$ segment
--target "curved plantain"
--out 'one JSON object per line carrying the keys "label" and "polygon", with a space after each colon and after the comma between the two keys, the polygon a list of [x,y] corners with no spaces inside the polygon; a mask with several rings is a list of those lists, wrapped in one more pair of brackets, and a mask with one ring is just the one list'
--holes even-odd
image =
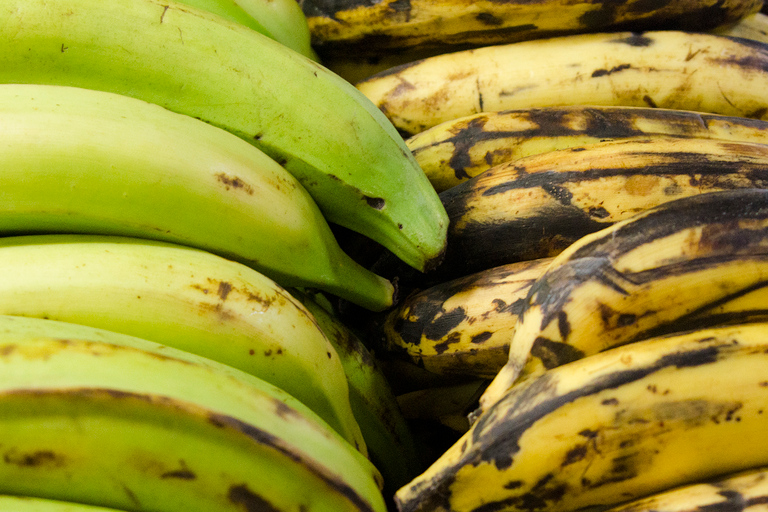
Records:
{"label": "curved plantain", "polygon": [[86,235],[38,235],[0,238],[0,269],[5,277],[0,282],[0,314],[53,319],[107,329],[143,338],[207,357],[254,375],[284,389],[311,408],[352,444],[365,453],[365,443],[350,406],[348,386],[340,359],[312,315],[281,286],[250,268],[197,249],[140,239]]}
{"label": "curved plantain", "polygon": [[504,265],[445,282],[411,294],[388,313],[380,329],[383,347],[392,355],[409,360],[431,372],[439,374],[493,378],[508,361],[510,341],[530,287],[545,271],[552,259],[546,258]]}
{"label": "curved plantain", "polygon": [[519,382],[505,393],[470,429],[420,476],[398,491],[395,498],[401,512],[476,512],[486,510],[571,512],[579,510],[600,510],[664,490],[768,464],[768,446],[763,441],[768,415],[764,414],[768,391],[764,369],[768,361],[768,324],[762,323],[691,332],[671,337],[650,339],[580,359]]}
{"label": "curved plantain", "polygon": [[316,201],[326,218],[375,240],[419,270],[438,262],[445,246],[446,217],[439,199],[393,126],[377,108],[353,86],[329,70],[266,36],[197,8],[156,0],[1,0],[0,5],[0,82],[68,85],[131,96],[204,121],[232,132],[265,152],[292,173]]}
{"label": "curved plantain", "polygon": [[651,5],[637,0],[626,0],[622,2],[549,0],[534,2],[503,0],[412,0],[405,2],[394,0],[300,0],[312,34],[312,42],[324,55],[355,54],[359,56],[386,55],[402,49],[431,50],[433,54],[450,52],[470,46],[488,46],[566,34],[618,31],[669,30],[703,31],[733,23],[750,14],[759,11],[761,3],[750,0],[732,0],[717,2],[710,0],[668,0]]}
{"label": "curved plantain", "polygon": [[768,121],[732,116],[724,116],[688,111],[643,107],[579,106],[531,108],[479,113],[444,122],[405,140],[407,145],[437,191],[442,192],[500,164],[541,153],[616,139],[643,139],[672,137],[695,138],[709,138],[741,142],[768,143]]}
{"label": "curved plantain", "polygon": [[367,270],[343,252],[318,207],[296,179],[263,153],[231,134],[200,121],[130,97],[73,87],[24,84],[1,84],[0,89],[0,155],[2,187],[0,207],[0,234],[70,232],[120,235],[162,240],[203,249],[249,265],[285,286],[301,284],[316,286],[373,309],[384,309],[392,302],[393,286]]}
{"label": "curved plantain", "polygon": [[[755,291],[765,289],[768,276],[768,189],[739,189],[728,191],[707,193],[670,202],[644,212],[579,240],[555,258],[549,268],[531,287],[511,342],[508,362],[495,378],[481,399],[481,410],[485,410],[520,379],[611,348],[645,339],[658,334],[687,330],[710,323],[708,315],[720,316],[719,307],[728,302],[751,296]],[[741,305],[759,317],[766,318],[764,302],[745,303]]]}
{"label": "curved plantain", "polygon": [[648,209],[673,200],[714,191],[744,188],[766,188],[768,184],[768,145],[707,139],[659,138],[649,139],[609,141],[579,146],[531,156],[494,167],[475,177],[440,194],[451,222],[448,236],[449,244],[444,261],[432,274],[451,278],[518,261],[555,256],[582,237]]}
{"label": "curved plantain", "polygon": [[557,37],[443,54],[389,69],[357,83],[357,88],[382,110],[401,132],[410,136],[441,123],[477,113],[521,108],[578,105],[635,106],[687,110],[768,120],[768,102],[764,99],[768,85],[768,45],[758,42],[706,33],[693,33],[678,31],[650,31],[642,33],[596,33]]}
{"label": "curved plantain", "polygon": [[132,511],[151,510],[159,512],[198,511],[284,510],[378,512],[386,511],[376,468],[293,396],[257,378],[202,357],[137,338],[45,320],[2,317],[0,340],[0,423],[3,434],[0,464],[0,492],[97,505]]}

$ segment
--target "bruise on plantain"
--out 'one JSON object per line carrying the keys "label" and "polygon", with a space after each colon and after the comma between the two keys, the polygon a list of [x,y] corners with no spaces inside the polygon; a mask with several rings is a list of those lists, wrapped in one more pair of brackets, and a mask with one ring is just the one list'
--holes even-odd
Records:
{"label": "bruise on plantain", "polygon": [[[445,310],[445,302],[456,295],[472,289],[489,288],[521,270],[514,271],[503,268],[494,268],[483,272],[443,282],[424,291],[410,296],[392,315],[392,326],[406,344],[419,346],[423,338],[435,341],[444,338],[461,323],[473,321],[461,306],[449,310]],[[499,299],[497,311],[517,316],[522,306],[520,299],[508,304]],[[528,270],[527,266],[521,271]]]}
{"label": "bruise on plantain", "polygon": [[280,512],[280,510],[276,507],[250,489],[246,483],[231,486],[227,494],[227,499],[232,503],[240,508],[249,512]]}

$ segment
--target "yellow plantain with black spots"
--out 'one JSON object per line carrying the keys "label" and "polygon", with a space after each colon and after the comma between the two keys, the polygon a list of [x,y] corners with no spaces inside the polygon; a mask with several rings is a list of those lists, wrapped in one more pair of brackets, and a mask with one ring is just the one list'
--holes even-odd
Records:
{"label": "yellow plantain with black spots", "polygon": [[[766,319],[768,311],[763,300],[741,300],[763,295],[768,281],[768,190],[740,189],[699,195],[667,203],[580,239],[557,257],[543,275],[531,286],[510,344],[509,360],[480,398],[480,415],[521,379],[611,348],[664,334],[737,321],[746,318],[750,320]],[[741,310],[723,314],[722,308],[730,302],[739,303]]]}
{"label": "yellow plantain with black spots", "polygon": [[724,510],[739,512],[763,509],[768,501],[768,468],[762,467],[756,469],[743,471],[664,491],[611,508],[608,512],[705,512],[715,510]]}
{"label": "yellow plantain with black spots", "polygon": [[768,122],[736,116],[723,116],[697,112],[645,107],[579,106],[528,108],[475,114],[444,122],[406,140],[407,145],[436,190],[442,192],[465,181],[497,165],[536,154],[609,140],[675,137],[694,138],[709,138],[733,141],[768,143]]}
{"label": "yellow plantain with black spots", "polygon": [[768,448],[764,435],[768,420],[765,408],[768,398],[765,369],[768,364],[768,324],[761,323],[693,332],[626,345],[566,364],[520,382],[510,389],[421,475],[395,493],[400,512],[509,512],[599,510],[674,487],[768,464]]}
{"label": "yellow plantain with black spots", "polygon": [[552,259],[545,258],[505,265],[439,284],[410,295],[387,315],[380,332],[384,349],[394,357],[401,357],[437,374],[470,376],[492,379],[508,361],[510,340],[529,289],[535,280],[543,274]]}
{"label": "yellow plantain with black spots", "polygon": [[565,36],[486,47],[438,55],[386,70],[357,83],[357,88],[384,112],[401,133],[411,136],[443,122],[476,113],[520,108],[577,105],[634,106],[688,110],[761,119],[768,117],[768,46],[763,43],[705,33],[670,31],[595,33]]}
{"label": "yellow plantain with black spots", "polygon": [[607,1],[542,0],[537,2],[495,0],[300,0],[309,25],[313,44],[322,55],[354,54],[359,56],[386,55],[402,50],[445,52],[468,46],[483,46],[535,39],[561,34],[625,30],[675,29],[691,31],[702,31],[733,23],[761,7],[755,0],[666,0],[650,4],[641,0]]}
{"label": "yellow plantain with black spots", "polygon": [[449,216],[448,247],[444,261],[430,274],[433,281],[439,277],[450,279],[513,262],[555,256],[580,238],[648,209],[672,200],[713,191],[741,188],[765,188],[768,184],[768,145],[707,139],[659,138],[646,140],[609,141],[548,152],[499,165],[463,183],[441,193],[440,197]]}

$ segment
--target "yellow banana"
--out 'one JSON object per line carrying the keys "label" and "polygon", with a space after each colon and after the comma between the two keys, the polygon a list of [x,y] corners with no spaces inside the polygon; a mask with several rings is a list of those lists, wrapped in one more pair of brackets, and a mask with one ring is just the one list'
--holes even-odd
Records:
{"label": "yellow banana", "polygon": [[713,31],[715,34],[731,37],[737,37],[757,41],[763,43],[768,43],[768,15],[764,12],[758,12],[753,14],[746,16],[734,24],[719,28]]}
{"label": "yellow banana", "polygon": [[307,308],[338,354],[347,377],[349,388],[349,399],[353,414],[361,430],[370,459],[383,475],[385,493],[390,494],[416,476],[421,469],[419,462],[420,456],[411,431],[388,381],[378,364],[375,356],[352,329],[346,326],[326,303],[322,295],[307,291],[291,290],[292,294]]}
{"label": "yellow banana", "polygon": [[3,434],[0,468],[0,493],[70,501],[133,511],[148,510],[159,512],[197,511],[290,510],[334,512],[386,511],[385,503],[379,488],[380,476],[371,463],[291,395],[255,377],[195,355],[141,339],[46,320],[2,317],[0,342],[0,428]]}
{"label": "yellow banana", "polygon": [[302,6],[307,16],[314,44],[322,54],[354,53],[360,55],[385,55],[394,50],[418,48],[444,53],[468,46],[487,46],[565,34],[623,30],[677,29],[691,31],[700,31],[732,23],[760,9],[761,4],[752,0],[715,2],[711,1],[672,0],[650,5],[639,1],[607,2],[548,0],[539,2],[478,0],[385,0],[373,2],[366,0],[327,1],[323,0],[301,0]]}
{"label": "yellow banana", "polygon": [[642,498],[612,508],[607,512],[703,512],[710,510],[757,511],[765,508],[765,504],[768,499],[768,470],[765,466],[731,475],[724,475],[705,481],[675,488]]}
{"label": "yellow banana", "polygon": [[768,396],[765,373],[768,362],[768,324],[762,323],[701,331],[633,343],[571,362],[519,382],[502,396],[471,428],[421,475],[399,490],[395,496],[400,512],[431,512],[526,511],[571,512],[579,510],[599,510],[667,489],[768,464],[768,445],[763,437],[768,424],[765,407]]}
{"label": "yellow banana", "polygon": [[[660,334],[690,329],[692,318],[706,317],[709,310],[716,314],[718,306],[765,287],[768,279],[768,190],[740,189],[731,191],[707,193],[670,202],[582,238],[554,259],[547,271],[531,286],[510,344],[509,360],[481,397],[480,404],[483,412],[519,379],[607,349]],[[753,313],[765,312],[764,302],[746,304]]]}
{"label": "yellow banana", "polygon": [[449,245],[444,261],[433,272],[433,279],[444,276],[451,278],[517,261],[554,256],[582,237],[647,209],[672,200],[713,191],[741,188],[765,188],[768,184],[768,145],[707,139],[662,138],[650,139],[609,141],[548,152],[501,164],[440,194],[451,221],[448,234]]}
{"label": "yellow banana", "polygon": [[26,83],[74,86],[131,96],[204,121],[234,133],[264,151],[294,175],[315,200],[327,219],[375,240],[419,270],[435,265],[444,250],[447,221],[440,200],[393,126],[379,110],[352,85],[312,60],[257,32],[200,9],[159,0],[1,0],[0,5],[0,83]]}
{"label": "yellow banana", "polygon": [[733,141],[768,143],[768,122],[741,117],[716,115],[697,112],[641,107],[581,106],[533,108],[478,113],[442,123],[407,139],[406,143],[436,190],[442,192],[500,164],[537,154],[614,139],[643,139],[668,137],[709,138]]}
{"label": "yellow banana", "polygon": [[536,107],[576,105],[635,106],[688,110],[762,119],[768,119],[768,103],[765,99],[768,88],[768,47],[761,43],[706,33],[671,31],[596,33],[566,36],[487,47],[439,55],[383,71],[358,83],[357,88],[385,113],[402,134],[412,135],[443,122],[481,112]]}
{"label": "yellow banana", "polygon": [[278,284],[248,267],[197,249],[140,239],[81,235],[37,235],[0,238],[0,314],[53,319],[107,329],[143,338],[204,356],[247,372],[284,389],[311,408],[350,442],[365,453],[365,443],[350,406],[348,385],[339,356],[307,309]]}
{"label": "yellow banana", "polygon": [[384,349],[394,356],[403,357],[433,373],[493,378],[508,361],[510,340],[530,287],[545,271],[552,259],[546,258],[504,265],[442,283],[410,295],[388,313],[380,331]]}
{"label": "yellow banana", "polygon": [[343,252],[317,206],[297,180],[259,150],[224,130],[136,99],[120,95],[72,87],[24,84],[0,84],[0,155],[2,186],[0,233],[67,232],[100,233],[156,239],[197,247],[246,264],[287,286],[316,286],[373,309],[384,309],[392,302],[393,286],[385,280],[372,274]]}

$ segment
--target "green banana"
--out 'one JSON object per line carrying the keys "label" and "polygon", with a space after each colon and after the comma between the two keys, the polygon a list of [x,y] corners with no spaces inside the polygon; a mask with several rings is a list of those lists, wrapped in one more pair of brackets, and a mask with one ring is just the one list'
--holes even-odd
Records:
{"label": "green banana", "polygon": [[697,112],[643,107],[579,106],[528,108],[475,114],[448,121],[424,131],[405,140],[409,148],[437,191],[442,192],[500,164],[537,154],[614,139],[643,139],[668,137],[707,138],[744,142],[768,143],[768,122],[749,118],[716,115]]}
{"label": "green banana", "polygon": [[700,331],[642,341],[580,359],[519,382],[474,423],[470,429],[420,476],[397,492],[395,498],[401,512],[533,511],[570,512],[581,510],[600,510],[671,488],[768,464],[768,445],[763,441],[768,419],[764,409],[768,393],[764,372],[768,359],[768,324],[761,323]]}
{"label": "green banana", "polygon": [[377,108],[348,82],[316,63],[268,37],[199,9],[158,0],[1,0],[0,5],[0,83],[62,84],[131,96],[207,122],[240,136],[283,165],[311,194],[328,220],[359,232],[386,247],[419,270],[434,265],[444,251],[447,220],[439,199],[395,128]]}
{"label": "green banana", "polygon": [[543,258],[504,265],[438,284],[409,295],[388,313],[379,331],[383,347],[390,354],[401,357],[437,374],[469,376],[491,379],[502,369],[509,357],[509,343],[531,286],[546,270],[553,258]]}
{"label": "green banana", "polygon": [[0,157],[3,185],[0,224],[1,233],[60,232],[103,233],[157,239],[198,247],[252,266],[284,285],[311,284],[373,309],[383,309],[392,302],[393,286],[361,266],[344,253],[315,203],[295,178],[257,149],[225,131],[196,120],[126,96],[72,87],[24,84],[0,84]]}
{"label": "green banana", "polygon": [[386,511],[378,473],[368,460],[329,428],[321,419],[286,392],[248,374],[198,356],[141,339],[46,320],[2,317],[0,344],[0,429],[3,433],[0,467],[0,492],[105,506],[131,511],[150,510],[160,512],[269,510]]}
{"label": "green banana", "polygon": [[713,191],[741,188],[765,188],[768,184],[768,145],[710,139],[658,138],[650,139],[606,141],[534,155],[502,164],[439,194],[451,221],[448,234],[449,245],[443,263],[434,270],[432,279],[455,277],[518,261],[555,256],[582,237],[655,206],[672,200]]}
{"label": "green banana", "polygon": [[[519,379],[605,350],[660,334],[686,330],[709,323],[706,319],[711,309],[716,319],[720,305],[765,288],[768,277],[768,189],[739,189],[708,193],[669,202],[582,238],[556,257],[545,273],[531,286],[510,344],[509,360],[480,398],[481,412],[485,410]],[[742,303],[743,313],[752,318],[766,318],[764,302]]]}
{"label": "green banana", "polygon": [[731,510],[735,512],[763,509],[768,497],[768,468],[762,467],[729,475],[725,475],[698,483],[682,486],[642,498],[612,508],[607,512],[704,512],[710,510]]}
{"label": "green banana", "polygon": [[768,46],[758,42],[706,33],[659,30],[640,33],[627,32],[582,34],[493,46],[438,55],[381,72],[357,83],[357,88],[382,110],[401,132],[411,136],[443,122],[478,113],[523,108],[574,105],[634,106],[688,110],[768,120],[768,104],[764,98],[768,86]]}
{"label": "green banana", "polygon": [[107,329],[143,338],[204,356],[247,372],[284,389],[311,408],[353,445],[366,452],[365,443],[350,406],[348,386],[339,356],[310,313],[284,289],[273,281],[248,267],[197,249],[140,239],[86,235],[36,235],[0,238],[0,268],[4,276],[0,283],[0,314],[53,319]]}
{"label": "green banana", "polygon": [[313,60],[318,61],[319,57],[311,44],[311,36],[306,16],[297,0],[234,0],[235,3],[253,19],[258,20],[273,37],[287,46],[307,56]]}
{"label": "green banana", "polygon": [[386,494],[393,494],[396,489],[404,485],[421,471],[420,457],[413,435],[387,379],[377,363],[376,359],[356,333],[346,326],[325,302],[322,296],[306,290],[291,290],[292,294],[306,307],[339,355],[349,386],[349,399],[352,410],[362,433],[370,459],[383,475]]}
{"label": "green banana", "polygon": [[319,57],[311,46],[309,30],[306,18],[296,0],[178,0],[178,2],[216,14],[228,20],[245,26],[277,41],[305,56],[315,61],[319,61]]}
{"label": "green banana", "polygon": [[623,30],[676,29],[690,31],[700,31],[731,24],[752,13],[759,11],[762,4],[754,1],[664,1],[652,5],[631,0],[625,2],[548,0],[535,2],[504,0],[410,0],[406,2],[395,0],[372,1],[368,0],[302,0],[301,4],[308,17],[314,43],[323,54],[353,53],[364,56],[384,55],[402,49],[432,50],[434,54],[445,53],[469,46],[487,46],[565,34]]}

